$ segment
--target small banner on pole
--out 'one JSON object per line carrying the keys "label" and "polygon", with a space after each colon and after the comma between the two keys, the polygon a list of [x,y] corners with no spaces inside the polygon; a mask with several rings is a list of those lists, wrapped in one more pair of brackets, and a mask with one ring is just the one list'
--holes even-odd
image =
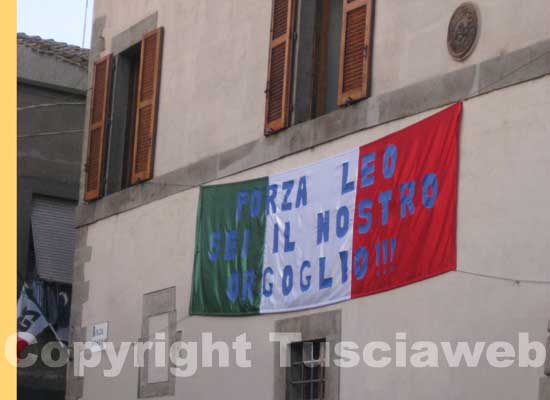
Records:
{"label": "small banner on pole", "polygon": [[26,285],[23,285],[17,307],[17,357],[20,358],[21,353],[27,346],[36,342],[36,337],[49,326],[49,324],[38,305],[33,300]]}
{"label": "small banner on pole", "polygon": [[308,309],[392,289],[456,269],[456,222],[459,124],[463,103],[458,103],[426,119],[374,142],[308,166],[271,176],[243,182],[202,187],[198,206],[193,284],[189,313],[205,315],[248,315]]}

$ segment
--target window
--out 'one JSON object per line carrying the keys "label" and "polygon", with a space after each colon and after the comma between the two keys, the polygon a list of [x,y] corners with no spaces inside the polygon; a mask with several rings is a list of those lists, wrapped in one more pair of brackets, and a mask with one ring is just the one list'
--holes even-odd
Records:
{"label": "window", "polygon": [[337,109],[338,81],[338,62],[340,43],[342,0],[303,0],[298,2],[298,13],[297,11],[295,50],[293,56],[293,72],[290,117],[291,125],[315,118],[331,111]]}
{"label": "window", "polygon": [[116,56],[112,100],[111,133],[107,153],[105,188],[106,194],[114,193],[131,185],[131,172],[132,154],[135,130],[139,76],[139,69],[141,54],[141,45],[137,43]]}
{"label": "window", "polygon": [[373,0],[273,0],[273,4],[268,77],[266,88],[266,104],[265,133],[270,134],[292,125],[318,117],[334,110],[339,106],[345,106],[362,99],[368,96],[372,33]]}
{"label": "window", "polygon": [[294,343],[291,344],[291,366],[288,375],[287,389],[288,393],[287,397],[289,400],[300,399],[308,400],[313,399],[324,399],[325,379],[325,338],[321,339]]}
{"label": "window", "polygon": [[43,311],[48,321],[55,329],[58,337],[65,342],[69,342],[69,332],[72,288],[70,284],[66,284],[58,282],[45,281],[37,276],[32,278],[28,281],[31,291],[37,304]]}
{"label": "window", "polygon": [[87,176],[84,199],[89,201],[120,190],[137,183],[151,179],[153,172],[153,163],[161,63],[163,28],[157,28],[143,36],[138,44],[127,49],[114,57],[110,54],[95,63],[90,112],[88,155],[86,166]]}
{"label": "window", "polygon": [[28,281],[36,300],[50,322],[55,328],[60,339],[68,342],[71,301],[71,285],[73,281],[73,263],[76,233],[74,226],[74,213],[77,203],[66,199],[36,195],[32,199],[28,265],[27,274],[24,278]]}
{"label": "window", "polygon": [[[334,359],[334,344],[341,341],[341,310],[336,310],[282,319],[275,322],[275,332],[286,334],[301,333],[300,342],[295,342],[285,345],[286,349],[281,349],[279,343],[274,343],[274,360],[275,364],[274,373],[274,400],[315,399],[339,399],[340,368],[332,362],[327,362]],[[287,353],[287,366],[282,366],[280,349]]]}

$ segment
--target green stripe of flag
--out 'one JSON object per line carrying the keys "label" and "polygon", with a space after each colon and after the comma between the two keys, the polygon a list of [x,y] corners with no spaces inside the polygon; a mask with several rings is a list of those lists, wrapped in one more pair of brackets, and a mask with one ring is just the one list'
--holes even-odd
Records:
{"label": "green stripe of flag", "polygon": [[201,187],[197,216],[195,255],[190,314],[228,315],[259,314],[261,296],[261,281],[265,232],[265,207],[264,202],[268,178],[252,180],[230,184]]}

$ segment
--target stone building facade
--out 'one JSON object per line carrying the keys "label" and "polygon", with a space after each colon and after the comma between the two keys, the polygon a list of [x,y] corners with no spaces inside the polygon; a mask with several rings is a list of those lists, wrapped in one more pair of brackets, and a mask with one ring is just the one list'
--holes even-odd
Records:
{"label": "stone building facade", "polygon": [[[278,367],[278,347],[268,340],[270,332],[297,330],[308,340],[324,339],[354,341],[360,346],[372,341],[396,342],[396,332],[406,332],[408,341],[490,342],[507,341],[517,345],[519,332],[527,332],[531,341],[546,342],[550,303],[550,273],[547,262],[550,189],[547,184],[550,113],[550,11],[545,0],[475,0],[476,20],[465,14],[453,26],[451,17],[462,1],[357,1],[370,7],[364,50],[363,90],[347,93],[338,78],[342,26],[352,1],[328,2],[265,0],[148,1],[96,0],[93,27],[86,131],[81,178],[73,284],[72,340],[91,340],[94,326],[108,322],[107,338],[118,348],[123,341],[138,341],[162,330],[169,340],[200,341],[202,332],[212,332],[214,340],[231,342],[244,331],[253,346],[249,354],[253,368],[200,368],[189,378],[174,378],[166,369],[126,364],[116,378],[106,378],[101,371],[110,364],[104,356],[98,368],[87,369],[83,377],[68,376],[67,399],[206,398],[284,398],[288,393],[287,377]],[[458,271],[376,295],[308,311],[234,318],[189,316],[198,195],[200,185],[235,182],[290,170],[368,143],[414,123],[457,101],[463,102],[460,142],[457,245]],[[334,367],[327,376],[325,398],[426,399],[537,399],[543,368],[491,367],[485,360],[477,367],[402,368]],[[291,9],[286,27],[293,51],[281,68],[291,77],[281,85],[283,115],[273,112],[275,58],[272,23]],[[327,63],[321,68],[310,59],[322,48]],[[316,23],[324,24],[322,39],[314,35]],[[325,85],[311,97],[312,82]],[[326,76],[322,81],[305,79],[317,73]],[[541,380],[540,398],[548,399]]]}

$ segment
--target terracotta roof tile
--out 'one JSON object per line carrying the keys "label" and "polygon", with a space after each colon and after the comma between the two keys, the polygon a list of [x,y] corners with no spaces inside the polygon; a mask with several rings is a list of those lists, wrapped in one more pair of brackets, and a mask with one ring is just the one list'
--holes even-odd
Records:
{"label": "terracotta roof tile", "polygon": [[87,69],[88,65],[88,58],[89,50],[62,42],[57,42],[51,39],[43,39],[39,36],[30,36],[24,33],[17,33],[17,44],[30,48],[39,53],[51,55],[65,62]]}

